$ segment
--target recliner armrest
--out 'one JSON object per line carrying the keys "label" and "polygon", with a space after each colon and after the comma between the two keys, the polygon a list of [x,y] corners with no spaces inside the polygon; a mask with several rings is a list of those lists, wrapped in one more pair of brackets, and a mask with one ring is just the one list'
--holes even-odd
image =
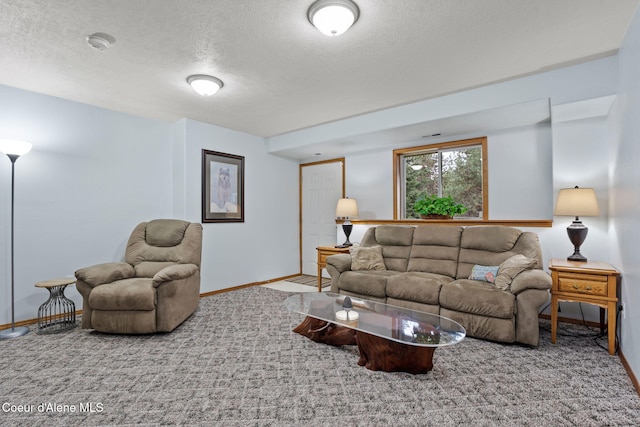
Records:
{"label": "recliner armrest", "polygon": [[93,287],[123,279],[131,278],[135,276],[135,269],[130,264],[123,262],[112,262],[110,263],[104,263],[80,269],[75,272],[75,277],[90,286]]}
{"label": "recliner armrest", "polygon": [[179,264],[166,267],[156,273],[152,279],[152,283],[154,287],[158,287],[160,284],[171,281],[176,280],[188,278],[194,274],[198,271],[198,266],[194,264]]}
{"label": "recliner armrest", "polygon": [[551,289],[552,285],[552,280],[550,275],[542,270],[535,269],[533,270],[526,270],[517,275],[513,280],[511,284],[511,291],[513,294],[517,294],[527,289]]}
{"label": "recliner armrest", "polygon": [[351,254],[337,254],[327,257],[326,261],[327,265],[331,265],[340,273],[351,270]]}

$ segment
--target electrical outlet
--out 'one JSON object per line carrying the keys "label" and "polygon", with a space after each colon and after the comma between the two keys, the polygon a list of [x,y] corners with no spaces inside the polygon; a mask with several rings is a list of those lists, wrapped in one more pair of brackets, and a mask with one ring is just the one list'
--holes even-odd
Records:
{"label": "electrical outlet", "polygon": [[621,304],[622,318],[625,319],[626,319],[626,315],[625,304],[623,301]]}

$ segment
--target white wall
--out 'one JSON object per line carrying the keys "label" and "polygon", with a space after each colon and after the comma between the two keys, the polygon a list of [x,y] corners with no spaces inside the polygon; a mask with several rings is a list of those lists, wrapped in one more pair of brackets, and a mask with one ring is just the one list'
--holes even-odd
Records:
{"label": "white wall", "polygon": [[[123,260],[126,242],[131,231],[137,223],[156,218],[178,218],[201,222],[201,148],[245,156],[245,223],[204,224],[202,279],[201,293],[294,274],[299,271],[298,222],[298,166],[294,162],[267,155],[262,138],[187,120],[170,124],[141,118],[0,85],[0,138],[24,139],[33,143],[33,151],[16,161],[15,251],[16,321],[36,319],[38,307],[48,298],[47,291],[33,287],[36,282],[72,275],[77,269],[98,263]],[[0,324],[10,323],[10,182],[11,162],[3,155],[0,164]],[[65,292],[81,308],[81,297],[73,286]]]}
{"label": "white wall", "polygon": [[[76,269],[101,262],[122,260],[128,235],[137,222],[159,217],[170,217],[172,204],[170,127],[166,124],[0,85],[0,137],[23,139],[33,143],[32,151],[16,161],[15,216],[15,253],[16,321],[36,318],[38,306],[47,300],[48,292],[33,286],[36,282],[72,275]],[[0,325],[11,322],[9,257],[10,163],[3,155],[0,162]],[[72,286],[66,293],[81,307],[81,297]]]}
{"label": "white wall", "polygon": [[625,303],[624,316],[621,320],[621,349],[637,378],[640,377],[640,303],[640,257],[638,247],[640,239],[640,79],[640,10],[636,12],[618,55],[619,63],[619,80],[618,95],[610,116],[610,143],[609,170],[611,193],[609,204],[610,219],[609,232],[611,239],[611,262],[622,271],[621,299]]}
{"label": "white wall", "polygon": [[201,293],[299,273],[299,212],[298,163],[271,155],[266,152],[263,138],[186,119],[185,204],[186,218],[192,221],[201,221],[201,150],[206,149],[245,157],[245,221],[241,223],[204,223]]}
{"label": "white wall", "polygon": [[[600,217],[580,217],[583,224],[589,228],[587,238],[581,248],[581,253],[589,259],[609,262],[609,246],[608,225],[609,221],[608,208],[609,197],[608,154],[608,145],[606,137],[606,117],[596,117],[553,124],[553,156],[554,162],[553,173],[554,177],[553,184],[554,203],[560,189],[565,188],[582,187],[593,188],[596,193],[600,210]],[[563,216],[554,218],[554,226],[560,227],[562,240],[553,245],[550,255],[557,258],[565,257],[573,253],[573,247],[566,234],[566,228],[575,218]]]}
{"label": "white wall", "polygon": [[346,196],[357,200],[359,214],[359,218],[368,219],[393,219],[393,183],[392,150],[381,150],[367,153],[345,156],[345,188]]}
{"label": "white wall", "polygon": [[[462,135],[453,137],[433,139],[433,143],[487,136],[489,175],[488,179],[489,191],[489,219],[551,219],[553,210],[552,175],[552,147],[550,123],[539,124],[475,135]],[[360,219],[393,219],[393,150],[385,149],[361,154],[353,154],[346,156],[346,191],[348,196],[357,199]],[[420,140],[416,145],[425,145]]]}
{"label": "white wall", "polygon": [[505,130],[488,134],[489,198],[489,213],[490,219],[525,219],[530,220],[551,219],[553,210],[552,177],[552,140],[549,122],[541,124]]}

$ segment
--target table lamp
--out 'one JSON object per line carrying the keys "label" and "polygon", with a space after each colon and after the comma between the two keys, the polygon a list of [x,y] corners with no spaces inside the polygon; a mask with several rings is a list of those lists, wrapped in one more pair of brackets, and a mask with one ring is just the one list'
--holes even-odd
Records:
{"label": "table lamp", "polygon": [[571,242],[574,246],[574,253],[567,258],[568,260],[585,262],[588,259],[580,253],[580,247],[585,240],[589,229],[581,223],[579,216],[599,216],[600,214],[595,192],[592,188],[580,188],[577,186],[574,188],[569,188],[561,189],[558,196],[554,212],[555,216],[574,216],[575,220],[567,228],[567,233]]}
{"label": "table lamp", "polygon": [[356,200],[347,198],[343,198],[338,200],[336,211],[336,217],[345,219],[342,225],[343,231],[346,237],[346,241],[342,245],[336,246],[343,248],[353,246],[349,239],[353,226],[349,218],[354,218],[358,216],[358,210]]}
{"label": "table lamp", "polygon": [[14,290],[14,184],[15,178],[14,173],[16,160],[22,155],[26,154],[31,150],[32,144],[24,141],[5,139],[0,139],[0,151],[8,156],[12,164],[11,193],[11,235],[10,239],[11,243],[11,253],[10,251],[11,260],[11,328],[0,331],[0,339],[9,339],[18,337],[27,334],[29,331],[28,327],[23,326],[19,327],[15,327]]}

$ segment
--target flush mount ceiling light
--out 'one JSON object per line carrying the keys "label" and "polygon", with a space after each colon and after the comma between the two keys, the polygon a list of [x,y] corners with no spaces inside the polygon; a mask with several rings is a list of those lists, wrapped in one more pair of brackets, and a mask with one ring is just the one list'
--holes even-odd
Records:
{"label": "flush mount ceiling light", "polygon": [[87,44],[92,47],[98,50],[102,50],[103,51],[108,49],[111,45],[115,43],[115,38],[109,34],[103,33],[95,33],[86,37]]}
{"label": "flush mount ceiling light", "polygon": [[359,8],[352,0],[318,0],[310,6],[308,13],[308,19],[316,28],[324,34],[330,36],[336,36],[341,34],[348,30],[357,20],[359,16]]}
{"label": "flush mount ceiling light", "polygon": [[203,96],[209,96],[215,94],[219,89],[223,87],[223,82],[219,79],[215,77],[207,75],[192,75],[187,78],[187,81],[197,93]]}

